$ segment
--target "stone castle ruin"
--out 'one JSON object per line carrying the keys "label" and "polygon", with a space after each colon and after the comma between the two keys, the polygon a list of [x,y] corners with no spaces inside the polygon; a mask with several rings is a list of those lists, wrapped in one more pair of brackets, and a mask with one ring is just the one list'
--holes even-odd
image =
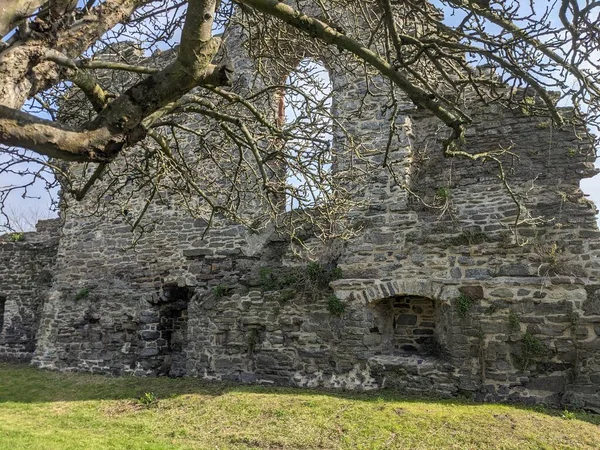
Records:
{"label": "stone castle ruin", "polygon": [[[521,109],[504,109],[472,100],[470,111],[474,119],[467,138],[468,148],[482,151],[493,146],[510,146],[520,159],[512,168],[511,187],[523,194],[521,207],[509,196],[496,166],[466,159],[444,159],[439,149],[444,134],[435,118],[407,103],[401,113],[405,132],[393,141],[390,155],[399,163],[394,177],[385,169],[372,170],[354,195],[361,198],[350,218],[361,223],[361,232],[351,239],[328,247],[315,242],[316,260],[304,260],[292,252],[287,239],[268,228],[258,233],[222,218],[207,229],[207,220],[195,218],[168,201],[151,203],[145,216],[152,217],[155,226],[131,247],[132,230],[123,217],[99,218],[88,215],[89,201],[69,206],[56,221],[42,221],[36,233],[0,236],[0,357],[25,360],[40,368],[112,374],[187,376],[241,382],[349,389],[397,388],[409,393],[467,394],[484,401],[512,400],[600,408],[600,234],[596,222],[596,209],[579,190],[580,179],[592,176],[593,149],[583,130],[555,129]],[[332,111],[349,112],[363,104],[359,114],[343,126],[373,148],[383,148],[387,142],[388,118],[381,114],[377,99],[366,87],[364,73],[351,73],[328,62],[326,54],[309,54],[328,68],[333,95]],[[248,54],[244,35],[231,32],[222,53],[234,67],[234,86],[247,86],[256,63]],[[426,206],[415,197],[435,194],[448,204],[446,215]],[[544,222],[510,227],[523,207]],[[334,136],[334,149],[343,140]]]}

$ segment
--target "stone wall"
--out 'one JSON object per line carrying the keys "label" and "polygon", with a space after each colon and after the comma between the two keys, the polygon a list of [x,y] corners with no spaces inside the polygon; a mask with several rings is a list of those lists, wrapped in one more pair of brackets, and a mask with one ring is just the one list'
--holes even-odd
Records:
{"label": "stone wall", "polygon": [[[188,376],[249,382],[354,389],[398,388],[412,393],[467,394],[481,400],[515,400],[600,408],[600,236],[595,219],[596,208],[583,197],[578,181],[591,174],[591,144],[572,130],[555,130],[547,123],[520,110],[508,111],[470,101],[474,122],[467,140],[469,150],[512,149],[502,157],[507,181],[523,206],[518,206],[500,178],[497,163],[443,158],[439,145],[445,135],[435,120],[407,103],[400,105],[396,122],[401,125],[388,153],[396,176],[383,169],[368,170],[368,178],[354,189],[362,205],[348,215],[363,231],[353,240],[326,245],[307,238],[305,244],[315,249],[316,263],[296,256],[285,238],[270,230],[258,233],[217,216],[209,229],[207,220],[190,218],[167,192],[150,205],[145,214],[152,219],[152,230],[135,239],[120,210],[97,219],[89,214],[91,206],[84,202],[66,210],[54,273],[41,313],[36,316],[37,301],[26,311],[39,323],[33,364],[44,368],[121,374]],[[347,134],[334,130],[334,152],[351,134],[374,154],[370,162],[377,162],[388,140],[389,119],[364,81],[364,74],[328,64],[333,87],[333,106]],[[226,40],[226,52],[236,70],[234,86],[247,86],[254,67],[238,37]],[[26,273],[19,269],[1,274],[0,286],[33,286],[19,278]],[[6,308],[4,323],[14,312],[14,307]],[[348,161],[337,161],[336,170],[342,170]],[[327,62],[327,54],[310,54]],[[0,292],[9,302],[13,294]]]}
{"label": "stone wall", "polygon": [[51,285],[60,231],[59,219],[39,221],[36,232],[12,233],[0,235],[0,358],[30,360],[36,347],[36,335],[39,323],[39,313],[46,293]]}

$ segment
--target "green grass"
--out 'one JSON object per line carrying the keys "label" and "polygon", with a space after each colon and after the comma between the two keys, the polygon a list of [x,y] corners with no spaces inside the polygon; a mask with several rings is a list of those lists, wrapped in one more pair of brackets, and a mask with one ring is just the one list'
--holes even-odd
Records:
{"label": "green grass", "polygon": [[194,379],[173,379],[111,378],[102,376],[40,371],[24,366],[0,364],[0,449],[61,449],[416,449],[600,449],[599,416],[552,410],[535,410],[506,405],[480,404],[458,401],[404,398],[389,392],[359,394],[209,383]]}

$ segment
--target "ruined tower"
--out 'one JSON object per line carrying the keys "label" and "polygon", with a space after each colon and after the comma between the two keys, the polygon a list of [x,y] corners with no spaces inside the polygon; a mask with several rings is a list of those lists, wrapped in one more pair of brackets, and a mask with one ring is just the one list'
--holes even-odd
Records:
{"label": "ruined tower", "polygon": [[[259,233],[225,218],[216,218],[209,228],[207,220],[192,217],[168,196],[149,204],[145,215],[153,226],[131,247],[132,233],[125,216],[93,217],[86,201],[65,211],[57,250],[48,244],[49,257],[42,261],[28,248],[39,238],[28,234],[23,242],[0,242],[0,255],[9,255],[0,276],[0,299],[3,315],[0,352],[10,355],[16,339],[24,344],[14,352],[41,368],[121,374],[188,376],[247,382],[354,389],[396,387],[409,392],[433,392],[449,396],[467,392],[482,400],[516,400],[600,407],[600,236],[595,219],[596,209],[580,192],[579,181],[590,174],[591,144],[575,130],[553,129],[552,125],[518,108],[509,110],[467,99],[474,122],[466,141],[469,149],[508,148],[520,158],[510,168],[510,192],[495,163],[444,158],[439,149],[446,134],[435,119],[406,100],[398,101],[396,133],[389,139],[390,111],[382,110],[376,87],[385,80],[370,75],[350,60],[344,65],[318,48],[291,48],[287,59],[268,75],[282,80],[305,57],[320,62],[329,72],[332,88],[332,114],[339,119],[332,131],[333,153],[344,147],[351,136],[359,143],[366,158],[353,162],[340,157],[331,169],[341,171],[349,164],[365,164],[368,169],[359,186],[349,186],[357,205],[347,216],[360,232],[349,240],[328,245],[306,238],[307,245],[315,249],[315,261],[304,260],[293,252],[286,238],[267,227]],[[258,90],[263,85],[248,36],[234,29],[227,34],[221,56],[234,67],[234,90]],[[39,281],[42,269],[54,276],[37,287],[36,302],[25,302],[32,279]],[[14,255],[37,270],[19,270]],[[393,163],[393,171],[378,164],[385,157]],[[261,105],[268,111],[275,96]],[[21,326],[26,311],[29,327]]]}

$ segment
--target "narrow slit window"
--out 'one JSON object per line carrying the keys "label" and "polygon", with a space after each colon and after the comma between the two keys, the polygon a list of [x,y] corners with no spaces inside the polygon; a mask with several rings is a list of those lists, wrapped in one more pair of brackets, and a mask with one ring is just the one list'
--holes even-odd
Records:
{"label": "narrow slit window", "polygon": [[5,311],[6,297],[2,296],[0,296],[0,332],[1,334],[4,328],[4,319]]}

